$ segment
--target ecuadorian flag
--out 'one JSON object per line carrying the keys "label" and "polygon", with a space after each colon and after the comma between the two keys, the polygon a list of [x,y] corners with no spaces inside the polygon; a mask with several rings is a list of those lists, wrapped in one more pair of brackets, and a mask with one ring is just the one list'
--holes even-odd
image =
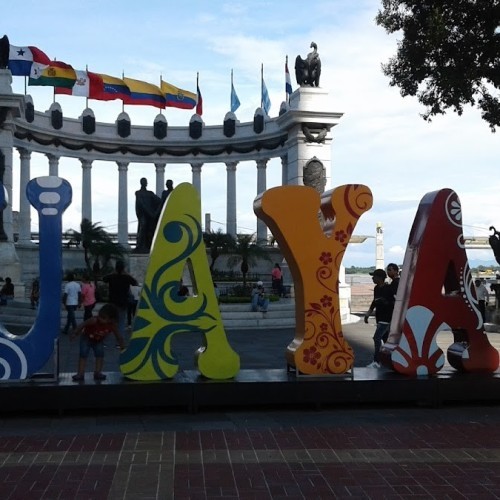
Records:
{"label": "ecuadorian flag", "polygon": [[172,107],[184,109],[192,109],[196,106],[197,100],[197,96],[195,93],[178,88],[166,82],[161,81],[161,90],[165,97],[167,107]]}
{"label": "ecuadorian flag", "polygon": [[123,100],[125,104],[140,105],[148,105],[163,109],[165,106],[165,98],[162,92],[158,86],[142,81],[124,77],[123,80],[129,89],[130,91],[130,96],[125,97]]}

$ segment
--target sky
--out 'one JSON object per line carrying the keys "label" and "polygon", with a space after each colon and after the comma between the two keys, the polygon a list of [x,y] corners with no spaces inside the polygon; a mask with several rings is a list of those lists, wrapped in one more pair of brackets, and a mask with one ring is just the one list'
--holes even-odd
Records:
{"label": "sky", "polygon": [[[133,78],[157,84],[161,79],[195,93],[197,72],[204,103],[203,118],[206,125],[220,125],[230,107],[230,73],[234,71],[234,85],[242,106],[236,112],[239,122],[249,122],[260,105],[260,68],[264,64],[264,78],[272,103],[270,117],[278,116],[280,103],[285,100],[284,61],[288,54],[294,91],[297,87],[292,66],[297,55],[306,56],[311,42],[316,42],[322,63],[320,87],[329,91],[330,109],[344,114],[333,131],[331,170],[328,174],[327,189],[344,184],[365,184],[373,191],[374,207],[360,218],[354,234],[369,236],[363,244],[349,244],[343,262],[346,267],[375,265],[375,233],[377,222],[383,226],[385,262],[402,263],[408,237],[420,200],[428,192],[448,187],[456,191],[461,201],[465,236],[489,236],[489,225],[500,227],[499,192],[500,132],[493,134],[476,109],[466,108],[462,116],[449,112],[426,123],[421,116],[425,109],[412,97],[403,98],[380,69],[396,52],[399,34],[389,36],[373,21],[381,4],[380,0],[318,0],[313,3],[295,0],[209,1],[202,0],[130,2],[107,1],[64,2],[59,0],[24,0],[2,0],[2,28],[13,46],[36,46],[52,58],[71,64],[74,68]],[[118,185],[117,165],[111,162],[94,162],[92,172],[93,220],[112,232],[117,232],[117,198],[110,193],[110,185]],[[206,164],[202,170],[202,214],[211,213],[212,230],[226,230],[225,181],[225,164]],[[237,171],[237,206],[238,232],[256,232],[256,219],[253,210],[257,176],[255,162],[241,162]],[[63,216],[63,227],[78,229],[81,216],[81,164],[77,159],[62,158],[58,174],[68,180],[74,189],[73,202]],[[128,178],[129,200],[129,231],[136,232],[135,195],[141,177],[147,177],[150,190],[156,185],[154,164],[130,164]],[[102,102],[90,100],[97,122],[114,122],[121,110],[121,101]],[[125,106],[133,125],[151,125],[159,109],[146,106]],[[46,111],[53,101],[52,87],[26,87],[38,111]],[[85,107],[85,98],[57,95],[65,117],[78,118]],[[189,164],[168,164],[164,178],[174,179],[174,185],[193,180]],[[187,126],[193,112],[169,108],[163,112],[171,126]],[[277,159],[270,161],[267,168],[267,188],[281,184],[281,161]],[[472,264],[495,265],[491,249],[467,251]],[[48,161],[44,155],[32,154],[31,176],[48,175]],[[19,157],[14,153],[13,211],[19,208]],[[24,93],[24,77],[13,77],[13,92]],[[33,213],[32,231],[38,230]]]}

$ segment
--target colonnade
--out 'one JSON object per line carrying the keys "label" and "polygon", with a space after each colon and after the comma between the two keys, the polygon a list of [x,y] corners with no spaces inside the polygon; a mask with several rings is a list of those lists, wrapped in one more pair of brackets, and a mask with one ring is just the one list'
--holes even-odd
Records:
{"label": "colonnade", "polygon": [[[32,153],[41,154],[47,158],[49,175],[58,176],[61,160],[67,158],[78,159],[81,165],[81,217],[92,221],[92,208],[96,201],[92,199],[92,180],[95,161],[115,163],[117,167],[117,214],[118,242],[127,248],[129,243],[129,164],[153,165],[155,173],[154,189],[159,196],[164,189],[166,165],[171,164],[183,164],[191,167],[193,185],[202,197],[202,168],[208,164],[226,165],[226,233],[237,236],[237,170],[240,163],[254,162],[256,169],[255,196],[268,188],[268,164],[271,159],[281,159],[281,185],[299,185],[304,183],[304,173],[310,162],[320,166],[324,174],[328,175],[331,168],[331,130],[340,120],[342,113],[332,111],[327,91],[319,88],[300,87],[292,93],[288,103],[282,103],[279,115],[271,118],[258,107],[252,121],[240,123],[234,113],[227,113],[222,125],[206,126],[198,115],[193,115],[187,127],[170,127],[162,115],[157,116],[152,127],[132,126],[126,112],[122,112],[114,123],[96,123],[91,109],[85,109],[79,118],[63,118],[61,106],[54,102],[46,112],[36,111],[31,97],[12,93],[12,77],[9,70],[0,70],[0,162],[3,166],[3,183],[11,201],[14,151],[18,152],[20,159],[18,237],[17,245],[31,245],[31,208],[24,191],[31,178]],[[12,204],[3,213],[3,226],[7,241],[13,244],[13,229]],[[266,243],[268,232],[264,221],[256,220],[256,236],[259,243]],[[114,196],[113,190],[109,190],[109,195]]]}
{"label": "colonnade", "polygon": [[[30,205],[26,197],[26,186],[31,178],[31,159],[32,151],[23,147],[17,147],[20,158],[20,185],[19,216],[18,220],[19,228],[18,244],[31,244],[31,216]],[[128,222],[129,218],[128,209],[128,169],[130,161],[117,161],[118,175],[118,218],[117,222],[118,232],[118,242],[125,247],[129,245]],[[236,238],[237,232],[237,196],[236,177],[238,161],[226,162],[226,232]],[[86,158],[79,158],[82,169],[82,209],[81,218],[92,221],[92,165],[94,160]],[[267,182],[267,167],[269,158],[255,160],[257,172],[256,195],[266,190]],[[155,193],[160,196],[165,187],[165,171],[167,162],[155,162]],[[203,162],[191,162],[191,168],[193,185],[201,196],[202,186],[202,172]],[[51,153],[46,153],[49,175],[58,176],[60,160],[62,156]],[[256,229],[257,241],[262,242],[267,241],[267,228],[264,222],[258,219]],[[286,181],[286,155],[282,159],[282,178]]]}

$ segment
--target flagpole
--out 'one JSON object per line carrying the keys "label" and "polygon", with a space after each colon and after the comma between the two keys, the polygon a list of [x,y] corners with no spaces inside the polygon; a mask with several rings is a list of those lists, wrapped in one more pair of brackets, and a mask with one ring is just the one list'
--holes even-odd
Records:
{"label": "flagpole", "polygon": [[86,97],[86,108],[88,108],[88,103],[90,91],[90,78],[88,74],[88,65],[86,65],[86,69],[88,85],[88,91]]}
{"label": "flagpole", "polygon": [[[286,80],[285,83],[285,101],[288,105],[289,103],[289,95],[286,89]],[[286,55],[286,61],[285,65],[287,70],[288,70],[288,55]],[[288,75],[285,75],[285,79],[287,76]]]}
{"label": "flagpole", "polygon": [[[162,74],[160,74],[160,89],[162,89]],[[160,108],[160,114],[162,114],[163,108]],[[163,91],[162,92],[163,94]]]}
{"label": "flagpole", "polygon": [[[122,98],[122,114],[124,111],[124,102]],[[124,72],[122,69],[122,81],[124,78]]]}
{"label": "flagpole", "polygon": [[231,81],[230,98],[230,111],[232,108],[232,98],[233,82],[233,69],[231,69]]}
{"label": "flagpole", "polygon": [[263,108],[263,63],[261,63],[261,103],[260,107]]}

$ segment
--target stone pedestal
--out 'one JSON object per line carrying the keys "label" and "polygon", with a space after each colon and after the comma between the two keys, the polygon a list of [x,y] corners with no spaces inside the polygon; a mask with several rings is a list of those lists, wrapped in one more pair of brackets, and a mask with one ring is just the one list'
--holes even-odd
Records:
{"label": "stone pedestal", "polygon": [[128,260],[129,263],[127,271],[141,284],[143,284],[146,273],[149,260],[149,254],[138,254],[130,253]]}

